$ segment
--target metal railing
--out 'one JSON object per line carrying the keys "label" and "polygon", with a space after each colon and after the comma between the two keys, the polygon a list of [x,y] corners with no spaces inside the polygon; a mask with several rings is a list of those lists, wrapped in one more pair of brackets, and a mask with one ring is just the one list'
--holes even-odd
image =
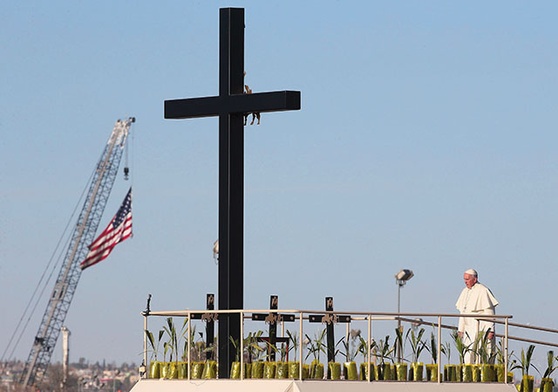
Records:
{"label": "metal railing", "polygon": [[[193,315],[208,314],[215,315],[226,314],[240,314],[240,353],[244,353],[245,322],[252,320],[254,314],[268,313],[283,315],[287,314],[294,315],[294,320],[298,322],[298,359],[299,365],[298,378],[302,379],[303,375],[304,353],[305,345],[302,338],[305,334],[305,322],[310,322],[310,316],[321,315],[323,324],[336,323],[340,316],[345,317],[349,316],[349,321],[346,325],[346,334],[348,338],[351,323],[365,322],[367,326],[366,340],[367,344],[367,381],[372,381],[371,373],[374,356],[371,349],[374,342],[373,331],[374,324],[389,321],[407,322],[415,326],[422,325],[429,325],[437,330],[437,382],[443,382],[440,373],[442,369],[442,330],[454,330],[458,329],[453,325],[443,323],[446,319],[453,320],[460,317],[475,318],[478,322],[485,321],[493,322],[504,326],[504,334],[495,334],[502,339],[504,366],[506,374],[509,368],[509,359],[508,344],[509,340],[513,340],[557,347],[558,343],[549,342],[513,336],[509,336],[509,327],[515,327],[558,334],[558,330],[514,323],[510,323],[511,315],[492,315],[488,317],[481,317],[477,314],[410,313],[336,311],[285,309],[255,309],[253,310],[190,310],[168,311],[155,311],[143,312],[144,320],[144,364],[148,366],[148,349],[147,334],[149,317],[182,317],[187,318],[187,337],[192,336],[192,327]],[[187,378],[191,380],[192,348],[192,340],[187,339]],[[240,354],[241,379],[245,378],[244,355]],[[285,336],[284,323],[280,318],[277,323],[281,325],[281,335]],[[507,375],[504,381],[507,382]]]}

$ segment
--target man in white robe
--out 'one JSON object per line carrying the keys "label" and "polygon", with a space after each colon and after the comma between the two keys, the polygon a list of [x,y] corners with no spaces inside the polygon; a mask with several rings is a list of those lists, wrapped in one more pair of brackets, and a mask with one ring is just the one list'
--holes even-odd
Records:
{"label": "man in white robe", "polygon": [[[465,287],[462,291],[457,301],[456,306],[461,314],[473,314],[488,317],[495,314],[495,307],[499,304],[489,288],[478,282],[478,273],[474,269],[470,269],[464,272]],[[479,320],[473,317],[459,317],[458,333],[466,347],[473,348],[475,341],[480,332],[490,340],[490,346],[492,346],[495,331],[494,322],[485,320]],[[465,356],[465,363],[473,363],[475,357],[471,351],[468,351]]]}

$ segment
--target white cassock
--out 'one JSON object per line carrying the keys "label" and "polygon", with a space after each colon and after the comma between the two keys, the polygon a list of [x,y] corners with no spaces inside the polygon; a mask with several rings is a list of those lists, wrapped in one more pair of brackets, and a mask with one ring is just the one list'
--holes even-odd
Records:
{"label": "white cassock", "polygon": [[[472,314],[486,316],[495,315],[495,307],[499,304],[489,288],[478,282],[471,288],[464,287],[457,301],[456,306],[461,314]],[[458,331],[463,333],[463,343],[467,346],[472,345],[477,337],[479,331],[485,332],[489,330],[495,332],[493,321],[480,321],[472,317],[460,317],[459,322]],[[465,357],[465,362],[470,363],[473,358],[469,352]]]}

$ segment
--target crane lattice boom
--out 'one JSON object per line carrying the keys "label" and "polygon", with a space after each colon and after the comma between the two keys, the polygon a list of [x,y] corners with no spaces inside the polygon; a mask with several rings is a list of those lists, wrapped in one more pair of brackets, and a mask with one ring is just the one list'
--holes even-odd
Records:
{"label": "crane lattice boom", "polygon": [[51,357],[61,331],[81,274],[80,262],[85,258],[88,252],[88,245],[92,243],[101,219],[115,180],[126,141],[132,124],[136,119],[132,117],[125,120],[118,120],[115,125],[110,137],[101,156],[90,184],[86,199],[71,237],[61,268],[38,331],[36,335],[28,358],[26,362],[21,381],[24,386],[35,385],[42,379],[50,362]]}

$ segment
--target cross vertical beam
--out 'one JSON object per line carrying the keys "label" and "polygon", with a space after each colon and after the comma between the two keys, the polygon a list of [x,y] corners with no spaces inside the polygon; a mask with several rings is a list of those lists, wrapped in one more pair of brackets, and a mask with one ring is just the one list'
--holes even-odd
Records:
{"label": "cross vertical beam", "polygon": [[[274,322],[269,324],[269,342],[268,353],[270,361],[275,361],[276,357],[275,353],[277,338],[277,327],[278,321],[277,312],[271,312],[270,315],[276,318]],[[278,310],[278,296],[273,294],[270,298],[270,310]]]}
{"label": "cross vertical beam", "polygon": [[[243,309],[244,281],[243,249],[244,235],[244,204],[244,131],[243,115],[254,111],[260,113],[300,109],[300,91],[284,91],[244,94],[244,8],[226,8],[220,10],[219,81],[219,96],[169,100],[165,100],[165,119],[180,119],[219,116],[219,253],[218,306],[220,310]],[[230,368],[235,356],[235,349],[230,339],[237,341],[242,338],[240,334],[240,315],[220,314],[218,329],[219,378],[229,378]]]}
{"label": "cross vertical beam", "polygon": [[[334,322],[330,322],[326,324],[326,329],[327,351],[328,363],[335,362],[335,349],[334,326]],[[333,297],[325,297],[325,310],[331,312],[334,310],[333,303]],[[328,371],[328,378],[330,378],[330,375]],[[332,318],[335,319],[335,317]]]}
{"label": "cross vertical beam", "polygon": [[[220,113],[219,118],[219,254],[218,300],[219,309],[243,309],[243,286],[244,276],[243,257],[244,175],[244,150],[243,113]],[[244,83],[244,9],[221,9],[220,14],[220,35],[219,96],[243,95]],[[229,377],[230,365],[235,359],[235,349],[228,336],[236,340],[240,339],[240,317],[236,314],[223,315],[219,322],[218,336],[219,352],[219,377]]]}

